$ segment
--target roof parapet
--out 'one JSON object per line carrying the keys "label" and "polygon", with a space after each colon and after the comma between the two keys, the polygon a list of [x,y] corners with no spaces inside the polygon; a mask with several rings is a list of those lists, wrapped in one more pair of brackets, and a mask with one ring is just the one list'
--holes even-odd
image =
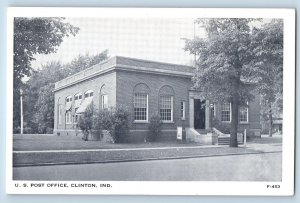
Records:
{"label": "roof parapet", "polygon": [[123,70],[134,71],[139,71],[144,72],[148,71],[153,73],[157,72],[157,74],[162,74],[167,73],[179,76],[182,74],[182,76],[190,76],[194,72],[194,68],[190,66],[160,62],[153,61],[140,59],[128,58],[129,57],[114,56],[105,61],[102,62],[84,70],[77,73],[61,80],[55,83],[55,91],[56,91],[70,85],[76,84],[76,83],[90,78],[96,75],[100,74],[119,68]]}

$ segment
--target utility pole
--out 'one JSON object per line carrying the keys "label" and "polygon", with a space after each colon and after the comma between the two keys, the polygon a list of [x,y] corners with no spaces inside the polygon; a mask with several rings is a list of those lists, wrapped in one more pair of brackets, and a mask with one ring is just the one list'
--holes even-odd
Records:
{"label": "utility pole", "polygon": [[[194,39],[195,41],[196,33],[196,23],[194,19],[193,23],[194,27]],[[194,65],[196,69],[196,53],[194,53]]]}
{"label": "utility pole", "polygon": [[22,136],[23,133],[23,97],[22,99],[23,94],[23,90],[21,88],[20,90],[20,115],[21,127],[20,131],[21,130],[20,132]]}

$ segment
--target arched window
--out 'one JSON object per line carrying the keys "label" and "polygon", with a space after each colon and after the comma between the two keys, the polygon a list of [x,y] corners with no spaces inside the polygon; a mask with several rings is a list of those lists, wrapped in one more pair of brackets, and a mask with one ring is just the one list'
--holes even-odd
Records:
{"label": "arched window", "polygon": [[75,123],[77,123],[79,119],[79,114],[78,116],[77,111],[81,104],[83,97],[82,93],[77,93],[74,97],[74,101],[75,117]]}
{"label": "arched window", "polygon": [[62,104],[60,102],[60,97],[57,101],[57,111],[58,117],[57,115],[58,119],[58,125],[62,124],[62,111],[63,113],[62,108]]}
{"label": "arched window", "polygon": [[137,122],[147,122],[148,120],[148,97],[150,93],[150,89],[146,84],[142,83],[140,83],[134,87],[134,96],[133,100],[134,108],[134,121]]}
{"label": "arched window", "polygon": [[66,111],[70,111],[72,106],[72,96],[67,96],[65,102],[65,109]]}
{"label": "arched window", "polygon": [[164,85],[159,91],[159,109],[160,117],[163,122],[173,122],[173,104],[174,92],[173,88],[167,85]]}
{"label": "arched window", "polygon": [[77,93],[74,97],[75,103],[77,101],[81,101],[82,99],[82,93]]}
{"label": "arched window", "polygon": [[108,107],[108,95],[106,85],[103,85],[100,90],[100,109],[107,109]]}
{"label": "arched window", "polygon": [[84,93],[85,98],[92,97],[93,97],[93,90],[89,90],[85,92],[85,95]]}
{"label": "arched window", "polygon": [[92,104],[93,100],[93,92],[94,94],[93,90],[89,90],[85,92],[84,95],[84,99],[81,103],[76,112],[76,114],[80,114],[84,113],[89,105]]}
{"label": "arched window", "polygon": [[66,100],[65,111],[66,109],[65,118],[65,123],[67,124],[71,124],[72,122],[72,115],[71,111],[72,107],[72,96],[68,96],[67,95]]}
{"label": "arched window", "polygon": [[66,99],[66,103],[72,102],[72,96],[70,95],[71,96],[67,96]]}

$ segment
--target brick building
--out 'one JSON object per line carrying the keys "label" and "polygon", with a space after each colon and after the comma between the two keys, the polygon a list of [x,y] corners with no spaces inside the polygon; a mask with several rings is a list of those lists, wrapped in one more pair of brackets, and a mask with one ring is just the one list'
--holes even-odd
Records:
{"label": "brick building", "polygon": [[[162,139],[176,139],[177,127],[183,127],[184,134],[188,140],[206,143],[212,143],[212,134],[208,132],[212,127],[213,121],[217,120],[219,131],[226,131],[226,127],[230,126],[231,116],[231,109],[230,103],[224,103],[212,104],[202,96],[200,92],[193,90],[191,79],[194,71],[193,67],[181,65],[150,61],[117,56],[64,79],[55,84],[55,102],[54,125],[54,133],[62,135],[75,135],[81,132],[76,127],[76,122],[80,114],[85,111],[86,107],[92,103],[96,108],[101,109],[122,105],[127,107],[131,114],[131,118],[132,122],[130,132],[130,138],[134,141],[143,141],[144,136],[147,132],[150,117],[155,114],[159,114],[163,123],[163,134]],[[253,102],[249,103],[249,108],[240,108],[239,121],[240,119],[239,129],[247,129],[250,134],[260,128],[260,109],[259,100],[258,98]]]}

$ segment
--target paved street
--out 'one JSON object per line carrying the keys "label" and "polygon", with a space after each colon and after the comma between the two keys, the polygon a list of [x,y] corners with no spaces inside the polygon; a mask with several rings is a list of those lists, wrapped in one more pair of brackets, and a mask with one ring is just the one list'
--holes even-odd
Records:
{"label": "paved street", "polygon": [[185,181],[195,180],[202,181],[281,181],[282,152],[275,153],[270,153],[224,156],[194,158],[165,160],[143,161],[111,163],[91,164],[65,165],[44,166],[16,167],[13,170],[14,180],[111,180],[126,181],[124,180],[137,181],[141,180],[150,181]]}

